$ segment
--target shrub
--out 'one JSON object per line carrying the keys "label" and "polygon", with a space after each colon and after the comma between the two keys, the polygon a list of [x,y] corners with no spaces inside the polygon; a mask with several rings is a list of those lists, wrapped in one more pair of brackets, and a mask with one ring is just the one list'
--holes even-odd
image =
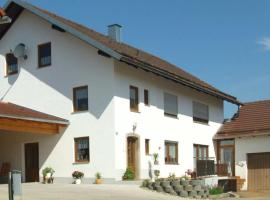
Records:
{"label": "shrub", "polygon": [[122,180],[134,180],[135,176],[134,172],[129,168],[127,168],[122,178],[124,179]]}
{"label": "shrub", "polygon": [[76,179],[80,179],[84,177],[84,173],[79,171],[75,171],[72,173],[72,177]]}
{"label": "shrub", "polygon": [[216,195],[224,193],[224,192],[223,188],[216,186],[218,187],[214,187],[209,190],[209,194],[212,195]]}
{"label": "shrub", "polygon": [[176,178],[175,173],[170,173],[168,177],[168,180],[171,181],[175,180]]}
{"label": "shrub", "polygon": [[149,183],[150,185],[150,180],[149,179],[145,179],[142,183],[142,187],[148,187]]}

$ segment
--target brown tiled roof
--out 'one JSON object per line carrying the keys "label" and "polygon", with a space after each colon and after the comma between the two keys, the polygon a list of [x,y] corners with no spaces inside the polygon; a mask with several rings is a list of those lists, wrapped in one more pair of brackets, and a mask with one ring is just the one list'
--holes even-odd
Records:
{"label": "brown tiled roof", "polygon": [[40,112],[24,107],[11,103],[1,101],[0,104],[0,117],[5,117],[9,118],[22,119],[26,120],[39,121],[51,123],[68,124],[68,120],[63,119],[55,116],[50,115]]}
{"label": "brown tiled roof", "polygon": [[270,100],[264,100],[266,101],[261,101],[246,103],[239,109],[239,111],[234,117],[231,121],[224,123],[224,124],[221,128],[218,133],[218,135],[236,135],[244,133],[247,134],[253,134],[260,133],[264,131],[270,131]]}
{"label": "brown tiled roof", "polygon": [[140,62],[146,63],[177,76],[178,76],[184,79],[200,86],[225,95],[230,96],[233,100],[233,97],[224,93],[207,83],[194,76],[180,68],[160,58],[137,48],[131,46],[122,42],[120,43],[115,41],[111,39],[107,36],[97,32],[89,28],[82,25],[66,19],[61,17],[46,10],[33,6],[37,9],[69,26],[70,26],[76,29],[94,39],[97,41],[123,55]]}
{"label": "brown tiled roof", "polygon": [[[127,58],[135,62],[135,63],[139,63],[146,64],[164,73],[168,74],[170,78],[175,79],[179,79],[182,84],[218,97],[234,103],[240,104],[240,102],[234,97],[219,90],[207,83],[194,76],[180,68],[156,56],[150,54],[144,51],[126,44],[122,42],[117,42],[111,39],[107,36],[97,32],[89,28],[82,25],[66,19],[48,11],[32,5],[27,2],[27,6],[40,12],[64,24],[69,27],[70,27],[91,38],[100,43],[106,47],[118,53],[125,58]],[[7,24],[5,28],[8,28]],[[1,32],[5,33],[4,31]]]}

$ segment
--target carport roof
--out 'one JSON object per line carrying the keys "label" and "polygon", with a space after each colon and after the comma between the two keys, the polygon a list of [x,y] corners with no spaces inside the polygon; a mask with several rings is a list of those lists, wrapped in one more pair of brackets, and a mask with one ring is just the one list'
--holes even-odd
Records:
{"label": "carport roof", "polygon": [[265,132],[269,132],[270,130],[270,100],[265,100],[263,101],[258,101],[254,102],[246,103],[242,106],[241,106],[239,110],[231,120],[232,121],[225,122],[223,126],[221,127],[216,136],[216,138],[225,137],[236,137],[243,134],[248,135],[259,135]]}
{"label": "carport roof", "polygon": [[69,123],[69,121],[65,119],[61,118],[51,115],[47,114],[31,109],[21,106],[12,103],[0,101],[0,117],[3,118],[10,118],[23,120],[27,120],[32,121],[49,123],[62,125],[68,125]]}

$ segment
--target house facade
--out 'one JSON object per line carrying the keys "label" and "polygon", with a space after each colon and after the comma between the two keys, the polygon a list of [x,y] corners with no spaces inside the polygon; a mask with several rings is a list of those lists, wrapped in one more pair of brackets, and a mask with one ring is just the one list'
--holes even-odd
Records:
{"label": "house facade", "polygon": [[[12,20],[11,24],[0,25],[0,97],[3,110],[0,114],[0,162],[9,162],[12,169],[22,170],[24,181],[39,181],[42,174],[42,169],[50,165],[55,171],[55,182],[72,182],[71,173],[76,170],[84,172],[86,182],[93,178],[96,172],[100,172],[105,181],[120,181],[127,167],[131,168],[135,173],[137,179],[149,178],[149,161],[154,169],[160,170],[161,176],[166,178],[171,172],[180,177],[189,169],[196,169],[196,159],[202,159],[215,158],[214,144],[212,139],[223,123],[223,100],[239,105],[236,98],[224,93],[177,67],[152,55],[127,45],[120,41],[120,25],[110,25],[108,37],[80,25],[64,19],[49,12],[18,0],[8,1],[5,7],[5,11]],[[153,156],[156,152],[158,156],[158,165],[153,165]]]}
{"label": "house facade", "polygon": [[217,160],[220,165],[227,165],[231,169],[229,173],[226,169],[224,174],[229,174],[229,176],[236,176],[243,180],[240,189],[245,190],[270,190],[270,111],[270,103],[269,99],[264,101],[260,101],[247,103],[241,106],[237,114],[229,121],[222,126],[215,137],[217,144]]}

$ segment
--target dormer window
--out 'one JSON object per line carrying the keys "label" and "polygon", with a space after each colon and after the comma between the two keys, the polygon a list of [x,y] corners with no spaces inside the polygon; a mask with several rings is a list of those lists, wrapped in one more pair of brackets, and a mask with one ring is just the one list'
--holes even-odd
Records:
{"label": "dormer window", "polygon": [[18,61],[16,57],[13,55],[15,54],[9,53],[7,54],[6,55],[6,75],[8,75],[17,74],[18,72]]}
{"label": "dormer window", "polygon": [[51,64],[51,43],[49,42],[50,43],[40,44],[38,47],[38,64],[39,68],[46,67],[46,66],[50,66]]}

